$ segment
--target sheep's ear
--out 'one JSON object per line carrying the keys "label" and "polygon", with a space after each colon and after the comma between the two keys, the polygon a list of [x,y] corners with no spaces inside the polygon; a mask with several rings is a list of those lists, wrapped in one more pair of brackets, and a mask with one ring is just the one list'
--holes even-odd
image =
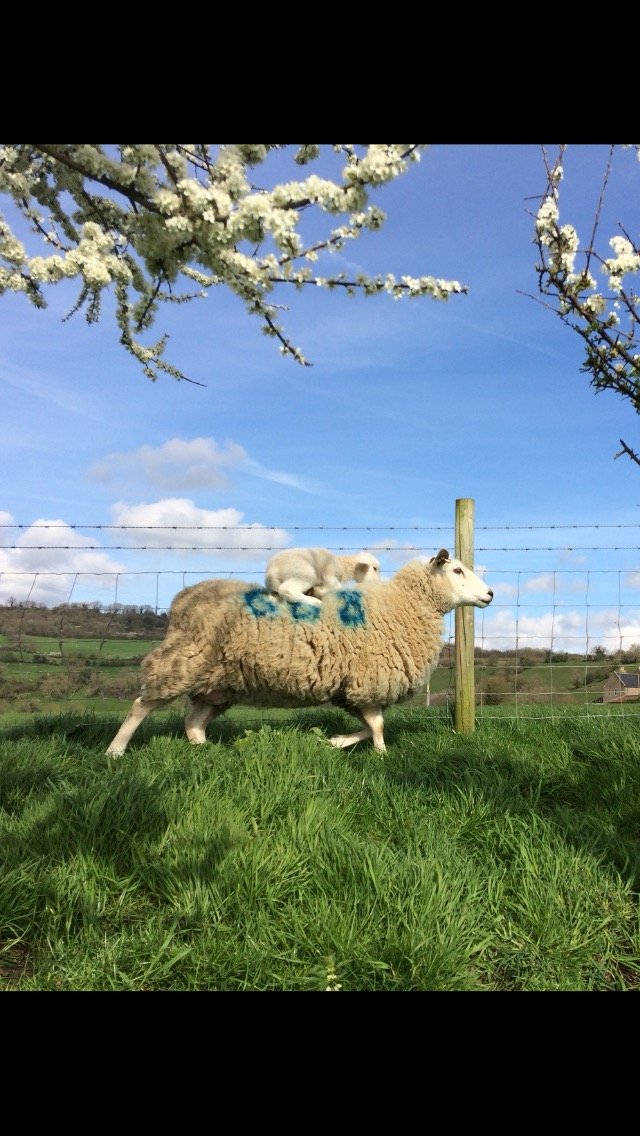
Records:
{"label": "sheep's ear", "polygon": [[444,563],[450,559],[449,552],[445,549],[441,549],[437,554],[434,559],[437,567],[441,567],[443,563]]}

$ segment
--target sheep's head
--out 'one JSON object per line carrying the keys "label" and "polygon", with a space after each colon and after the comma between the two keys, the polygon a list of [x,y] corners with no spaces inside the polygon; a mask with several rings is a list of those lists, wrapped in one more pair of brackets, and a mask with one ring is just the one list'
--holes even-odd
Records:
{"label": "sheep's head", "polygon": [[379,573],[380,565],[378,559],[370,553],[363,551],[357,555],[357,562],[354,569],[353,575],[355,580],[359,583],[367,582],[379,579]]}
{"label": "sheep's head", "polygon": [[436,579],[446,582],[450,595],[447,601],[447,611],[462,606],[473,606],[485,609],[493,600],[493,592],[484,582],[459,560],[451,557],[446,549],[441,549],[435,556],[430,559],[429,564]]}

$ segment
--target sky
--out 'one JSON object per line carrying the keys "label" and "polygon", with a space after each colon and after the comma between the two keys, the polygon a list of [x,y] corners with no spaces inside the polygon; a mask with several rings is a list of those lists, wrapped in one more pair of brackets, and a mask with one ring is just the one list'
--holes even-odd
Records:
{"label": "sky", "polygon": [[[625,457],[616,459],[620,438],[640,449],[640,422],[631,407],[612,391],[596,395],[582,367],[581,339],[538,301],[533,215],[547,182],[539,144],[433,144],[408,172],[369,198],[388,214],[382,230],[360,237],[319,269],[436,276],[463,281],[470,290],[447,301],[354,296],[315,288],[274,294],[285,329],[313,366],[304,367],[283,356],[236,297],[219,287],[204,299],[162,309],[153,333],[169,332],[168,358],[196,382],[150,381],[121,346],[106,302],[100,324],[88,326],[81,313],[65,319],[77,296],[76,285],[48,289],[48,308],[37,311],[22,294],[0,296],[0,601],[135,603],[166,609],[179,588],[213,575],[232,575],[261,583],[270,553],[281,546],[322,545],[341,552],[369,548],[380,558],[383,579],[389,579],[405,560],[453,547],[456,500],[472,498],[475,513],[474,568],[496,592],[492,608],[476,615],[476,639],[485,646],[551,646],[553,650],[626,649],[640,640],[640,468]],[[569,145],[565,161],[560,215],[588,239],[609,147]],[[614,236],[621,221],[637,239],[640,167],[634,151],[617,151],[601,229]],[[281,181],[300,175],[283,160]]]}

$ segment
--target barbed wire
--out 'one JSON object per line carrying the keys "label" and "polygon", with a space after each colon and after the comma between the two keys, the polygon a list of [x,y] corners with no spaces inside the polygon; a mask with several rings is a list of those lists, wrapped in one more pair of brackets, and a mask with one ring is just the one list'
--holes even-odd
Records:
{"label": "barbed wire", "polygon": [[[103,551],[195,552],[256,552],[274,552],[274,545],[146,545],[94,544],[74,545],[6,544],[0,546],[1,551]],[[475,546],[475,552],[571,552],[593,551],[640,552],[640,545],[616,546],[602,545],[582,546],[564,545],[549,546]],[[376,551],[394,553],[412,551],[411,547],[400,547],[396,545],[376,545]],[[355,546],[331,546],[332,551],[343,552],[348,551]],[[419,551],[427,546],[414,546],[413,551]]]}
{"label": "barbed wire", "polygon": [[[96,569],[79,570],[72,567],[64,569],[45,569],[33,567],[26,569],[0,568],[0,577],[7,576],[25,575],[31,577],[38,575],[68,576],[73,575],[93,577],[98,576],[108,576],[112,577],[134,575],[154,576],[159,575],[202,575],[208,571],[211,576],[225,577],[236,574],[244,574],[247,568],[236,569],[219,567],[209,569],[201,566],[188,569],[153,568],[141,569],[129,568],[100,570]],[[511,566],[502,568],[491,568],[492,575],[503,574],[511,577],[519,575],[528,575],[546,571],[551,575],[559,575],[618,574],[623,570],[626,574],[635,570],[627,568],[622,570],[617,567],[605,568],[572,568],[524,569]],[[159,552],[164,549],[154,549]]]}
{"label": "barbed wire", "polygon": [[[114,671],[103,669],[110,638],[127,638],[121,618],[130,611],[161,617],[138,635],[141,653],[162,638],[175,591],[204,578],[240,580],[262,575],[254,564],[282,546],[283,535],[300,543],[326,544],[336,554],[366,546],[389,557],[430,556],[439,545],[453,548],[455,524],[399,525],[104,524],[53,522],[20,523],[0,522],[0,582],[5,600],[0,599],[2,662],[6,677],[0,708],[46,705],[56,682],[69,706],[77,695],[75,673],[81,665],[91,667],[91,705],[100,706],[137,688],[138,656],[126,680],[126,660]],[[633,582],[640,571],[640,521],[636,523],[502,524],[474,525],[474,562],[499,564],[490,570],[498,585],[490,614],[476,613],[474,655],[478,717],[540,720],[563,716],[578,705],[590,716],[590,702],[613,702],[620,713],[634,712],[611,688],[615,668],[638,671],[640,660],[640,602],[635,599]],[[453,704],[454,615],[448,614],[443,640],[449,654],[442,656],[439,669],[450,671],[448,687],[426,691],[424,707]],[[95,607],[102,621],[86,625],[96,642],[96,656],[87,664],[77,647],[80,623],[73,609]],[[581,566],[549,567],[547,554],[605,553],[603,568]],[[52,635],[57,657],[45,654],[32,609],[53,608]],[[108,568],[112,551],[140,553],[131,568],[115,563]],[[637,537],[637,545],[596,544],[597,539],[625,539],[630,532]],[[533,593],[531,576],[554,577],[544,592]],[[39,530],[51,534],[55,544],[31,543]],[[503,540],[543,539],[547,544],[504,545]],[[73,533],[88,532],[80,545],[71,543]],[[561,544],[587,538],[591,531],[592,545]],[[173,555],[178,567],[157,567]],[[93,559],[106,566],[94,571],[85,564]],[[526,553],[541,568],[524,567]],[[499,545],[488,544],[492,533],[500,535]],[[623,556],[634,566],[621,569]],[[125,685],[116,695],[116,679]],[[101,557],[82,556],[97,551]]]}
{"label": "barbed wire", "polygon": [[[13,523],[1,522],[0,529],[74,529],[160,531],[255,531],[255,526],[247,525],[166,525],[144,524],[140,525],[76,523]],[[421,531],[425,532],[446,531],[453,532],[454,525],[406,525],[398,526],[382,524],[375,526],[330,526],[319,524],[311,526],[287,525],[287,531],[345,531],[356,532],[391,531]],[[605,524],[597,523],[561,524],[555,523],[531,525],[474,525],[475,531],[519,531],[640,528],[640,523],[627,523]],[[273,526],[260,524],[260,530],[282,531],[284,525]]]}

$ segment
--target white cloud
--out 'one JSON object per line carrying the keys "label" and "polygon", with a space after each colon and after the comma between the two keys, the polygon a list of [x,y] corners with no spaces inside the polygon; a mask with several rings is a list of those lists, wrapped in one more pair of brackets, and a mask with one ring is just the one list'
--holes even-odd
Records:
{"label": "white cloud", "polygon": [[514,650],[517,646],[583,653],[599,645],[611,652],[629,649],[633,644],[640,644],[640,609],[628,609],[622,614],[616,607],[600,610],[550,611],[534,616],[521,612],[517,615],[511,610],[483,612],[481,618],[476,612],[475,629],[476,642],[485,649]]}
{"label": "white cloud", "polygon": [[249,457],[243,446],[227,439],[221,447],[212,437],[199,437],[189,440],[173,438],[158,446],[144,445],[133,451],[111,453],[88,470],[88,479],[106,484],[115,483],[135,486],[137,491],[144,485],[174,492],[229,488],[232,483],[228,474],[232,471],[241,472],[260,479],[279,483],[307,492],[321,492],[320,483],[290,473],[268,469]]}
{"label": "white cloud", "polygon": [[124,526],[123,543],[141,548],[175,549],[178,555],[208,552],[227,560],[253,559],[259,551],[266,561],[272,550],[288,545],[291,538],[285,529],[268,527],[258,523],[244,523],[242,513],[232,508],[210,510],[197,507],[191,500],[184,498],[167,498],[156,502],[131,505],[122,502],[114,504],[111,509],[114,524]]}
{"label": "white cloud", "polygon": [[586,590],[587,584],[585,579],[567,579],[567,572],[563,571],[557,572],[550,571],[533,577],[525,581],[522,585],[522,590],[530,592],[547,592],[554,594],[564,591],[578,592]]}
{"label": "white cloud", "polygon": [[578,553],[571,549],[565,549],[560,551],[559,555],[559,559],[561,563],[571,566],[578,565],[584,565],[588,562],[588,558],[584,554]]}
{"label": "white cloud", "polygon": [[9,543],[13,543],[12,537],[13,529],[9,526],[12,526],[14,518],[8,511],[0,511],[0,547],[5,544]]}
{"label": "white cloud", "polygon": [[248,459],[243,446],[227,441],[221,449],[212,438],[199,437],[188,441],[174,437],[158,447],[144,445],[132,452],[114,452],[92,466],[88,475],[90,479],[107,483],[114,481],[130,481],[139,485],[141,481],[153,486],[172,490],[226,488],[230,483],[225,471],[243,465]]}
{"label": "white cloud", "polygon": [[549,572],[533,576],[529,579],[523,579],[518,583],[510,583],[493,580],[491,584],[495,595],[505,599],[509,597],[513,598],[528,593],[548,593],[553,596],[562,592],[581,593],[586,593],[587,587],[587,581],[583,578],[575,580],[566,578],[567,573],[557,572]]}
{"label": "white cloud", "polygon": [[518,589],[517,585],[507,583],[493,582],[491,584],[495,598],[515,598],[518,594]]}
{"label": "white cloud", "polygon": [[556,589],[556,585],[555,578],[553,573],[546,573],[530,579],[524,582],[523,587],[525,591],[537,592],[544,591],[553,593]]}
{"label": "white cloud", "polygon": [[408,561],[414,559],[426,560],[430,558],[422,553],[419,547],[409,542],[401,542],[393,538],[386,540],[382,539],[366,545],[366,550],[376,553],[386,553],[385,559],[393,565],[393,574],[402,565]]}
{"label": "white cloud", "polygon": [[[113,559],[106,553],[85,548],[96,543],[94,539],[82,535],[59,519],[38,519],[11,543],[16,547],[7,547],[7,541],[0,549],[0,603],[5,603],[12,597],[15,601],[54,604],[66,602],[72,593],[78,578],[95,575],[94,587],[113,591],[115,576],[123,571],[123,565]],[[9,523],[12,519],[9,513],[0,513],[0,522]]]}

